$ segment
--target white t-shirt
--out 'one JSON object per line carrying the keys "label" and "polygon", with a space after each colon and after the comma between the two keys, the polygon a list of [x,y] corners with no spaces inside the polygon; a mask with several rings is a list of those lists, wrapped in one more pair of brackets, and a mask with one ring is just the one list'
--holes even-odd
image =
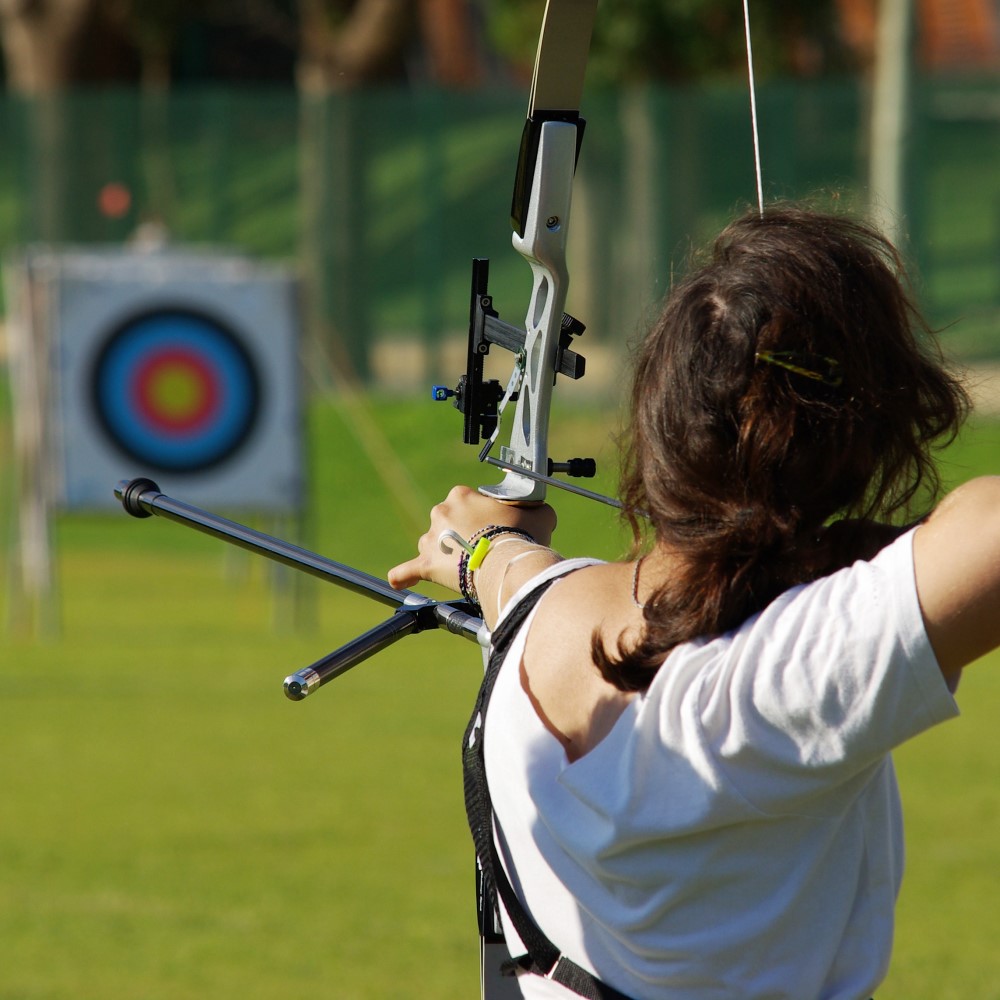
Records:
{"label": "white t-shirt", "polygon": [[[565,955],[619,990],[640,1000],[853,1000],[869,998],[886,973],[892,942],[894,906],[904,868],[901,812],[890,749],[957,712],[926,636],[916,595],[910,532],[874,557],[787,593],[729,634],[685,644],[671,652],[647,692],[631,701],[609,735],[586,756],[570,764],[561,745],[540,721],[520,683],[519,666],[531,617],[517,636],[496,681],[485,728],[485,760],[503,857],[514,887],[535,921]],[[569,991],[536,975],[520,977],[522,994],[532,998],[568,998]],[[507,609],[542,579],[594,561],[570,559],[524,585]],[[504,915],[510,950],[522,954],[516,934]]]}

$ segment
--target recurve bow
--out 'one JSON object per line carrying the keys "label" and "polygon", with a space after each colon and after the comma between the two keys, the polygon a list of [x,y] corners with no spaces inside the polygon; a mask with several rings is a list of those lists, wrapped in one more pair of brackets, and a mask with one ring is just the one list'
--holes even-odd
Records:
{"label": "recurve bow", "polygon": [[[571,349],[572,338],[585,330],[584,325],[564,312],[569,281],[567,250],[573,181],[585,125],[579,110],[597,0],[548,0],[542,23],[525,125],[522,134],[511,206],[512,244],[530,266],[533,282],[524,328],[501,322],[488,292],[488,260],[473,261],[467,368],[455,390],[434,386],[435,399],[454,398],[454,404],[464,415],[464,442],[477,445],[485,437],[479,458],[506,471],[502,483],[479,487],[482,493],[507,502],[530,503],[543,501],[548,484],[617,506],[616,501],[553,477],[557,474],[590,478],[596,471],[592,458],[553,463],[548,454],[549,413],[555,377],[560,374],[578,380],[585,372],[585,359]],[[515,353],[515,364],[505,389],[496,380],[483,380],[483,361],[493,344]],[[501,447],[499,458],[489,454],[501,431],[501,419],[506,404],[517,401],[508,444]]]}
{"label": "recurve bow", "polygon": [[[579,105],[597,0],[547,0],[537,54],[527,118],[522,135],[512,202],[513,245],[529,263],[534,280],[524,328],[501,322],[487,292],[488,261],[474,261],[467,371],[455,391],[435,386],[436,398],[452,396],[465,418],[465,441],[479,444],[481,434],[489,437],[479,457],[507,471],[501,484],[481,487],[482,492],[510,503],[540,503],[549,484],[611,503],[616,502],[553,478],[553,473],[593,475],[593,460],[574,459],[567,463],[551,464],[547,451],[550,402],[556,373],[579,379],[584,373],[584,359],[570,349],[571,338],[583,330],[582,324],[564,314],[568,276],[566,250],[573,178],[584,125]],[[127,512],[137,517],[162,516],[394,607],[393,616],[313,664],[285,678],[284,691],[291,700],[300,700],[352,667],[409,634],[441,627],[487,647],[490,635],[474,607],[463,601],[436,601],[412,591],[394,591],[385,581],[163,494],[153,480],[142,478],[119,482],[114,491]],[[483,358],[494,343],[516,354],[515,366],[505,391],[483,379]],[[499,432],[503,405],[517,401],[509,443],[496,459],[488,453]]]}

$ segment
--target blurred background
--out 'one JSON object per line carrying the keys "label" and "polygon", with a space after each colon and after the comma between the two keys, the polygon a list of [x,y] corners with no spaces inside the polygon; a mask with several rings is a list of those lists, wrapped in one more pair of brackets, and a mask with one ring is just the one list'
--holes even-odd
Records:
{"label": "blurred background", "polygon": [[[429,385],[456,382],[464,363],[471,257],[491,258],[491,293],[504,320],[522,321],[531,275],[510,247],[509,198],[543,5],[533,0],[0,0],[0,559],[0,998],[471,997],[478,990],[471,857],[462,811],[457,744],[478,683],[476,648],[436,633],[399,644],[299,706],[283,700],[279,681],[381,618],[369,604],[175,526],[124,518],[110,492],[117,479],[151,474],[169,494],[221,510],[379,576],[410,553],[428,508],[454,481],[483,482],[452,407],[430,404]],[[1000,1],[990,0],[769,0],[751,5],[764,197],[804,198],[873,216],[897,241],[911,265],[916,294],[948,354],[968,372],[978,409],[968,432],[941,460],[948,484],[997,467],[1000,352]],[[689,252],[757,199],[742,7],[735,0],[602,0],[582,108],[588,123],[574,191],[568,310],[586,323],[587,378],[557,390],[553,456],[596,455],[601,489],[614,490],[618,393],[632,343]],[[983,669],[964,683],[968,719],[900,752],[912,856],[893,971],[881,998],[1000,997],[998,882],[999,767],[988,752],[998,684]],[[608,513],[583,501],[559,498],[562,552],[616,556],[624,537]]]}
{"label": "blurred background", "polygon": [[[505,250],[511,162],[540,20],[539,0],[258,0],[243,4],[224,0],[3,0],[3,94],[0,103],[0,249],[35,244],[215,244],[294,264],[304,280],[310,379],[328,386],[338,370],[364,379],[422,385],[440,346],[464,329],[469,257],[492,256],[500,289],[523,279],[521,263]],[[915,263],[933,324],[963,323],[949,334],[963,357],[990,356],[1000,293],[997,95],[1000,21],[995,0],[823,0],[808,4],[776,0],[751,6],[759,96],[763,177],[767,198],[823,194],[882,212]],[[614,349],[663,291],[672,263],[755,196],[741,5],[724,0],[631,0],[601,5],[584,103],[590,129],[581,159],[574,225],[574,295],[596,341]],[[420,364],[394,365],[393,358],[419,346]]]}

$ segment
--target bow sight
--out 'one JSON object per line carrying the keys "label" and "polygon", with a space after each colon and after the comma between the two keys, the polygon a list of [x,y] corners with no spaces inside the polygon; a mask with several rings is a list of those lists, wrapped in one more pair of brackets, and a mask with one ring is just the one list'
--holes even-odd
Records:
{"label": "bow sight", "polygon": [[[436,402],[451,399],[464,418],[463,439],[466,444],[477,445],[483,437],[487,439],[479,454],[479,462],[493,461],[501,467],[562,488],[567,485],[552,478],[556,472],[572,477],[591,478],[597,473],[595,459],[576,458],[557,463],[547,458],[544,470],[535,476],[535,470],[512,454],[512,449],[501,447],[501,461],[490,460],[489,453],[500,431],[500,420],[505,404],[518,401],[526,369],[526,342],[529,331],[501,320],[488,293],[489,260],[478,258],[473,261],[466,373],[460,379],[454,390],[442,385],[432,386],[432,397]],[[581,335],[587,327],[577,319],[564,312],[561,317],[553,367],[553,382],[559,374],[575,380],[582,378],[586,368],[585,358],[571,349],[572,338]],[[506,390],[498,379],[484,380],[484,360],[493,344],[515,354],[515,366]]]}

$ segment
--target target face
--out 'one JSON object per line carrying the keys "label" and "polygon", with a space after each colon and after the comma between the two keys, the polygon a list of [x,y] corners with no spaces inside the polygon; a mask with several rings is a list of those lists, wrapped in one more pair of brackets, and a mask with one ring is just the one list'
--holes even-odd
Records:
{"label": "target face", "polygon": [[238,452],[254,430],[260,399],[260,382],[253,360],[239,339],[223,323],[200,312],[175,309],[151,311],[127,321],[112,332],[96,357],[91,384],[94,413],[109,439],[127,456],[149,469],[179,473],[200,471],[220,464]]}

